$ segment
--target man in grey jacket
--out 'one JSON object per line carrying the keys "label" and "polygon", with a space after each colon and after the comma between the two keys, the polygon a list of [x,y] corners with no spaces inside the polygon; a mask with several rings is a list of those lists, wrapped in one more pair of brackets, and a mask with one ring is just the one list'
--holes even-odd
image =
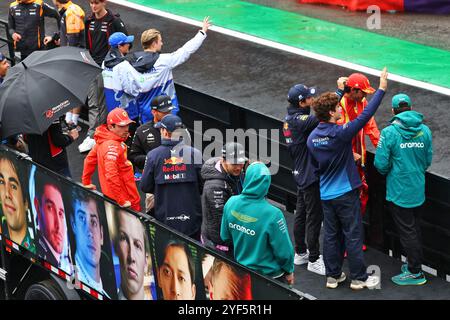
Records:
{"label": "man in grey jacket", "polygon": [[220,229],[224,205],[231,196],[240,194],[242,190],[242,184],[244,179],[243,170],[244,166],[248,159],[245,156],[245,150],[241,144],[233,142],[229,142],[222,147],[222,157],[217,157],[209,159],[203,166],[201,172],[201,176],[205,182],[202,197],[202,209],[203,213],[202,234],[201,239],[204,244],[213,248],[226,255],[233,256],[230,244],[224,242],[220,237]]}

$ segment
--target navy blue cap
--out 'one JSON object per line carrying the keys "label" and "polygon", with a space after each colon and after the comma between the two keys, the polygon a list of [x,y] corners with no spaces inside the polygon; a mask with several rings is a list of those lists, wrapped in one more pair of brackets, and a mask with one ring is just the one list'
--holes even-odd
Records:
{"label": "navy blue cap", "polygon": [[134,36],[130,35],[131,36],[128,36],[121,32],[114,32],[109,38],[109,45],[116,48],[120,45],[133,43],[134,39]]}
{"label": "navy blue cap", "polygon": [[290,103],[297,105],[301,100],[311,97],[315,95],[317,90],[316,90],[315,86],[310,88],[302,84],[298,84],[290,88],[287,99]]}
{"label": "navy blue cap", "polygon": [[154,125],[155,128],[164,128],[170,132],[172,132],[180,128],[184,128],[184,126],[180,117],[179,117],[175,115],[169,114],[165,116],[164,116],[162,120]]}
{"label": "navy blue cap", "polygon": [[2,61],[6,59],[6,56],[2,55],[4,54],[0,52],[0,61]]}

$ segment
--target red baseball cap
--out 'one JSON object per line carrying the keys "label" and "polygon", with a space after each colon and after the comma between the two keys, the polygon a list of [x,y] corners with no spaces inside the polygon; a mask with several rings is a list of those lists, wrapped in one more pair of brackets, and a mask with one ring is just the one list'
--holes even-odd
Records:
{"label": "red baseball cap", "polygon": [[376,91],[372,86],[371,88],[370,83],[368,79],[365,75],[358,73],[354,73],[349,76],[346,85],[352,88],[356,88],[368,94],[372,94]]}
{"label": "red baseball cap", "polygon": [[107,123],[110,124],[115,124],[119,126],[125,126],[135,122],[129,118],[128,114],[125,109],[120,108],[116,108],[109,112],[109,113],[107,117]]}

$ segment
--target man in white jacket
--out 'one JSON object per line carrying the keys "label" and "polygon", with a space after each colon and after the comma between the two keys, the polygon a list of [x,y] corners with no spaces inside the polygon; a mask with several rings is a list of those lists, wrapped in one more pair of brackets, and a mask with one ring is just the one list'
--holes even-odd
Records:
{"label": "man in white jacket", "polygon": [[170,96],[174,107],[173,114],[177,114],[179,107],[174,84],[172,71],[174,68],[188,60],[190,56],[198,50],[206,38],[207,29],[212,25],[208,17],[204,17],[202,29],[190,40],[177,50],[171,53],[160,54],[163,44],[161,33],[155,29],[151,29],[144,31],[141,37],[141,43],[144,51],[134,53],[127,56],[126,60],[118,65],[114,70],[114,78],[119,80],[119,85],[126,94],[137,98],[133,101],[128,103],[135,103],[139,111],[140,119],[141,124],[150,121],[153,117],[150,104],[153,98],[159,95],[164,94]]}

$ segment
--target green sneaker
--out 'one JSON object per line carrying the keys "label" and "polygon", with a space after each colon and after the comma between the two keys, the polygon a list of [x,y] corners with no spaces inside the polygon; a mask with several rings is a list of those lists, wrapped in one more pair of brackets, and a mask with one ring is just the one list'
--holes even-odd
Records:
{"label": "green sneaker", "polygon": [[408,264],[406,263],[402,265],[401,268],[401,272],[404,273],[408,272]]}
{"label": "green sneaker", "polygon": [[[416,274],[412,274],[411,272],[407,271],[400,274],[391,278],[391,279],[395,284],[400,285],[422,285],[426,283],[427,281],[423,272],[420,272]],[[402,268],[403,270],[403,265]]]}

